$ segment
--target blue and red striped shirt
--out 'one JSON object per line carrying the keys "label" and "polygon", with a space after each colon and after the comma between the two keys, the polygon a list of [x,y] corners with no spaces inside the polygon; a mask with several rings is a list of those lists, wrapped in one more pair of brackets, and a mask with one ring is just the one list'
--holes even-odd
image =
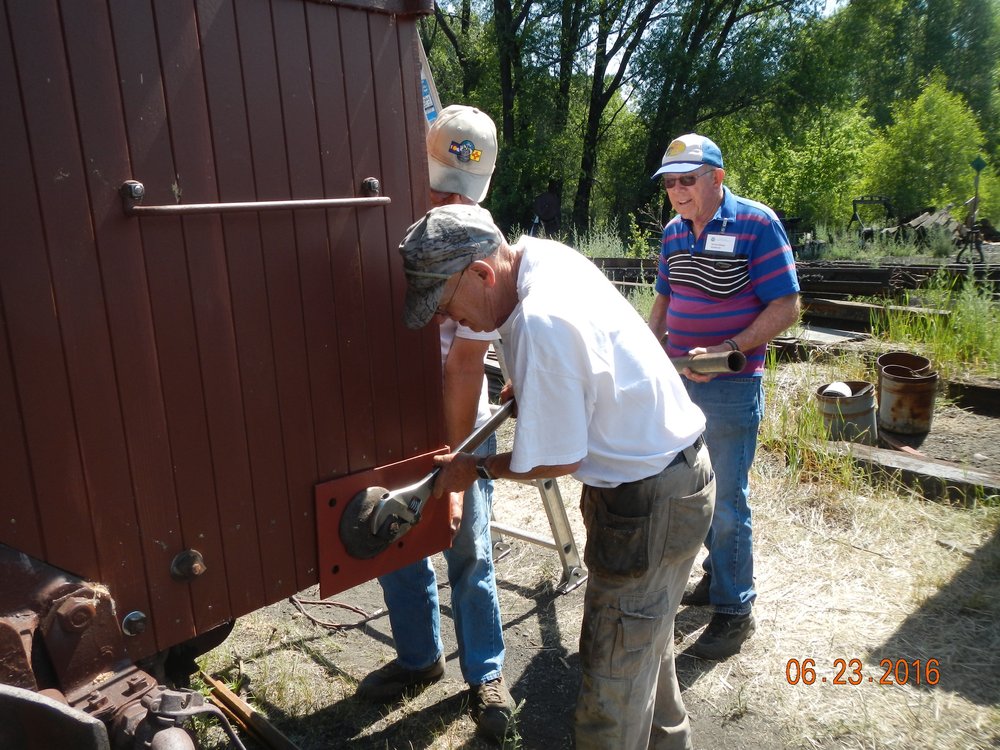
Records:
{"label": "blue and red striped shirt", "polygon": [[[668,352],[670,357],[684,356],[691,349],[719,344],[743,331],[771,301],[800,291],[793,256],[785,230],[774,212],[765,205],[737,196],[724,186],[722,203],[700,237],[696,239],[691,223],[676,215],[664,228],[655,291],[669,297],[667,316]],[[748,366],[737,376],[762,375],[766,344],[746,352]]]}

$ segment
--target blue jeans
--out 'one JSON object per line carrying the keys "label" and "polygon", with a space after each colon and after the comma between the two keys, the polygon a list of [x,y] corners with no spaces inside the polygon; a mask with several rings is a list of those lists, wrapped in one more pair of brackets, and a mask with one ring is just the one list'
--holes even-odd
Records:
{"label": "blue jeans", "polygon": [[[464,679],[471,685],[478,685],[501,676],[505,651],[499,605],[495,582],[490,529],[493,483],[479,479],[465,492],[462,523],[451,548],[443,551],[452,593],[451,600],[460,664]],[[414,670],[430,667],[443,654],[437,581],[430,558],[426,558],[379,578],[388,610],[399,665]],[[475,454],[488,455],[496,452],[496,438],[494,434],[481,445]]]}
{"label": "blue jeans", "polygon": [[709,554],[703,563],[706,573],[711,576],[709,600],[715,611],[724,614],[744,614],[750,611],[755,598],[752,544],[752,517],[749,502],[749,471],[755,455],[758,429],[762,416],[764,405],[762,377],[741,377],[737,378],[716,378],[704,384],[683,379],[690,397],[704,412],[707,422],[705,438],[716,474],[716,501],[712,524],[704,542]]}

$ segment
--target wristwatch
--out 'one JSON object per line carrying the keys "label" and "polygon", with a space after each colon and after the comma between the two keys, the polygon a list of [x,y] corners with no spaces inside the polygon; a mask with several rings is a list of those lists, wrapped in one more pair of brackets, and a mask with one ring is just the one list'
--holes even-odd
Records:
{"label": "wristwatch", "polygon": [[489,457],[482,457],[477,460],[476,467],[477,473],[480,479],[489,480],[495,480],[497,477],[492,474],[487,468],[486,463]]}

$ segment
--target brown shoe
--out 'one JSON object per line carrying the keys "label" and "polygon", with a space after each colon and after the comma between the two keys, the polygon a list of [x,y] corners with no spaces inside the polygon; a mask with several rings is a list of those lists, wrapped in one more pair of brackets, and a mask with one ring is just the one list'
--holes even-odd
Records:
{"label": "brown shoe", "polygon": [[481,732],[485,735],[497,741],[502,743],[510,725],[515,706],[514,701],[501,676],[477,686],[472,686],[470,691],[472,699],[473,716]]}
{"label": "brown shoe", "polygon": [[364,700],[388,702],[400,697],[410,688],[421,688],[440,680],[445,670],[445,661],[443,656],[427,667],[419,670],[410,670],[401,666],[396,659],[366,676],[358,686],[356,695]]}

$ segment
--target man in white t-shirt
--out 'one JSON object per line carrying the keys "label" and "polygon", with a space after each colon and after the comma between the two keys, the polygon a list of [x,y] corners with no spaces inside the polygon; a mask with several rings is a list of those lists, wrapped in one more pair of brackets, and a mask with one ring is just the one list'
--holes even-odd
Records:
{"label": "man in white t-shirt", "polygon": [[435,458],[443,468],[433,489],[436,497],[468,485],[475,477],[533,479],[571,474],[584,484],[581,503],[587,534],[585,560],[589,571],[580,643],[583,681],[574,718],[577,749],[690,748],[690,727],[676,678],[673,653],[673,621],[690,569],[712,518],[715,484],[710,459],[701,437],[706,421],[643,319],[588,259],[560,243],[525,236],[509,246],[485,209],[470,206],[447,206],[433,209],[410,228],[400,247],[407,281],[405,323],[416,329],[442,314],[474,330],[499,330],[512,380],[502,396],[516,398],[518,414],[512,452],[484,457],[460,453]]}
{"label": "man in white t-shirt", "polygon": [[[501,676],[505,651],[492,556],[491,523],[493,482],[478,478],[464,491],[451,496],[452,526],[456,531],[451,548],[444,552],[452,594],[451,599],[461,670],[469,686],[473,715],[483,733],[495,739],[504,738],[515,704]],[[359,686],[358,695],[375,700],[393,700],[407,689],[435,681],[445,674],[437,583],[431,560],[425,559],[380,578],[398,657],[366,677]],[[443,109],[429,129],[426,139],[431,205],[476,205],[486,196],[498,153],[496,128],[491,118],[476,108],[453,104]],[[497,338],[496,331],[477,332],[440,317],[445,422],[448,444],[457,445],[491,416],[483,359],[491,342]],[[476,451],[485,456],[496,451],[496,436],[492,436]]]}

